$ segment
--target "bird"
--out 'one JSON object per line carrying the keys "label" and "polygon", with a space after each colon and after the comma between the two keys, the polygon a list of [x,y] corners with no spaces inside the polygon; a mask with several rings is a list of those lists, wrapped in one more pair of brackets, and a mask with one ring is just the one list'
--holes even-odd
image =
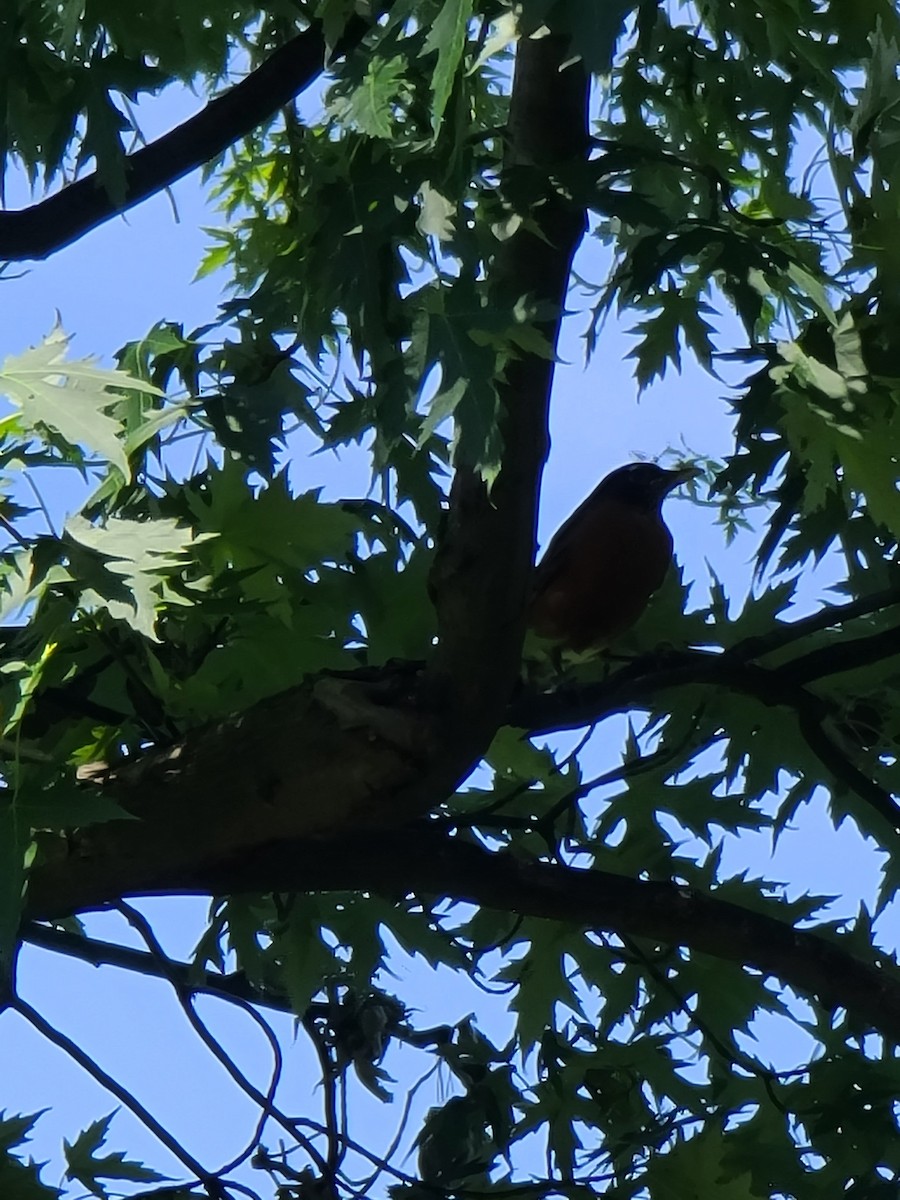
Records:
{"label": "bird", "polygon": [[527,625],[537,636],[557,642],[557,648],[578,652],[609,645],[635,625],[655,591],[661,586],[671,563],[674,541],[660,511],[664,500],[673,489],[700,473],[692,465],[670,470],[649,462],[634,462],[610,472],[554,534],[534,572]]}

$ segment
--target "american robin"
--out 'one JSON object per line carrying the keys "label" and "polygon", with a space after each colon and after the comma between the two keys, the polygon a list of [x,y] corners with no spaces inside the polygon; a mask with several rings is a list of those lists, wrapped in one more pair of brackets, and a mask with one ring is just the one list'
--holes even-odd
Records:
{"label": "american robin", "polygon": [[698,473],[693,466],[670,471],[651,463],[631,463],[608,474],[554,535],[535,571],[528,617],[529,627],[541,637],[555,640],[562,647],[576,651],[607,644],[628,630],[642,614],[652,594],[661,586],[672,559],[673,539],[661,515],[662,502],[670,491]]}

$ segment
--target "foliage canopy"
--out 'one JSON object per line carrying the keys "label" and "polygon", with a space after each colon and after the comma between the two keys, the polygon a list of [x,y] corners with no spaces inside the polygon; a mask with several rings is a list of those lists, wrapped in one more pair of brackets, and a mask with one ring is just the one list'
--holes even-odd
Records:
{"label": "foliage canopy", "polygon": [[[900,976],[884,921],[899,883],[900,597],[900,157],[900,13],[890,0],[661,1],[435,0],[358,5],[346,0],[231,5],[13,0],[0,15],[0,153],[48,195],[23,211],[0,211],[0,258],[42,258],[194,168],[204,168],[225,217],[200,270],[229,272],[232,297],[203,329],[185,330],[170,314],[119,353],[115,371],[70,356],[61,330],[32,350],[4,346],[2,442],[2,755],[0,927],[5,1025],[25,1019],[134,1111],[184,1168],[176,1182],[126,1152],[109,1151],[110,1117],[91,1114],[64,1142],[68,1184],[94,1195],[353,1197],[591,1196],[892,1197],[900,1177]],[[604,321],[614,312],[634,324],[636,379],[644,387],[691,355],[713,375],[727,362],[747,364],[734,397],[734,449],[706,478],[727,530],[756,513],[758,586],[742,601],[716,581],[698,607],[675,574],[617,654],[522,669],[523,628],[556,343],[561,319],[582,320],[590,352],[604,358]],[[231,1165],[213,1172],[18,992],[15,965],[23,941],[168,979],[199,1035],[226,1058],[195,1012],[196,995],[211,991],[264,1022],[267,1009],[294,1011],[322,1070],[314,1115],[296,1118],[231,1064],[232,1077],[266,1119]],[[876,908],[835,923],[821,898],[721,868],[723,847],[744,831],[785,830],[808,800],[856,824],[882,856]],[[424,1030],[388,972],[391,945],[505,991],[515,1031],[507,1045],[476,1017]],[[299,446],[365,446],[374,484],[367,498],[329,503],[292,485],[288,468]],[[410,1085],[404,1132],[393,1144],[354,1124],[344,1101],[361,1087],[383,1102],[397,1090],[388,1073],[413,1053],[449,1083],[430,1104]],[[192,963],[172,962],[131,897],[202,892],[213,899]],[[134,103],[185,83],[217,97],[161,140],[133,151]],[[34,1114],[0,1119],[0,1186],[9,1200],[59,1196],[23,1149]],[[62,468],[79,471],[84,495],[59,532],[27,504],[22,478],[56,479]],[[587,240],[602,244],[610,269],[580,316],[565,313],[573,257]],[[776,1070],[754,1034],[760,1014],[777,1014],[805,1033],[792,1069]],[[788,613],[801,571],[826,557],[841,584],[800,619]],[[596,729],[625,712],[629,733],[599,777],[594,737],[565,752],[555,733]],[[88,914],[111,905],[137,930],[144,952],[97,941]]]}

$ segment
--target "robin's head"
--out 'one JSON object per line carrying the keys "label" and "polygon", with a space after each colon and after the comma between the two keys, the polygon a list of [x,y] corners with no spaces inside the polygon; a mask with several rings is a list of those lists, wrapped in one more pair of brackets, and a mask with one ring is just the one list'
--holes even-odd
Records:
{"label": "robin's head", "polygon": [[641,510],[651,512],[657,511],[666,495],[681,483],[696,476],[698,470],[691,465],[669,471],[653,463],[637,462],[616,469],[603,479],[597,490],[598,498],[619,500]]}

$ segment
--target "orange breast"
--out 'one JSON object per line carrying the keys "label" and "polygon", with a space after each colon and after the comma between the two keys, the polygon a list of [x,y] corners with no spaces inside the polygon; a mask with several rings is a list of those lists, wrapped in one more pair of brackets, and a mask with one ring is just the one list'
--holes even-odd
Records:
{"label": "orange breast", "polygon": [[580,512],[576,521],[563,527],[551,542],[536,572],[534,591],[528,622],[536,634],[559,641],[575,651],[609,642],[629,629],[643,612],[653,592],[662,584],[672,557],[672,536],[658,515],[638,512],[632,507],[610,499]]}

